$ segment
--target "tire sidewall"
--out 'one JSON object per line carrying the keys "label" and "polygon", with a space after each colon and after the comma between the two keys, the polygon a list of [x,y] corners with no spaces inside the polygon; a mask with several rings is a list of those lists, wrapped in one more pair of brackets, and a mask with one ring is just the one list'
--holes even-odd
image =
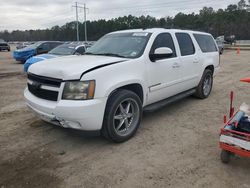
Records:
{"label": "tire sidewall", "polygon": [[[105,126],[107,133],[111,140],[115,141],[116,142],[123,142],[131,138],[136,132],[140,125],[142,114],[142,104],[140,98],[134,93],[130,91],[126,90],[118,90],[115,94],[111,95],[107,103],[107,106],[105,112],[104,122],[103,126]],[[129,134],[125,136],[118,135],[115,129],[114,128],[113,121],[114,115],[116,111],[118,106],[123,100],[128,99],[128,98],[132,98],[137,103],[139,110],[139,119],[137,124],[133,131]]]}
{"label": "tire sidewall", "polygon": [[[206,70],[204,73],[204,75],[202,81],[202,93],[205,99],[206,98],[207,98],[211,93],[213,86],[213,75],[211,70]],[[204,88],[203,90],[204,85],[204,81],[208,75],[209,76],[211,77],[211,85],[209,93],[206,95],[204,93]]]}

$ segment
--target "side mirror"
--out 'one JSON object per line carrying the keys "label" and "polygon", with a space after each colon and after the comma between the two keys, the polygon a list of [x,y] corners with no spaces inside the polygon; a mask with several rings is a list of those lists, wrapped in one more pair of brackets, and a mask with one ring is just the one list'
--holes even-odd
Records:
{"label": "side mirror", "polygon": [[172,49],[165,47],[162,47],[155,49],[154,53],[149,55],[150,60],[153,62],[157,61],[156,60],[168,58],[172,56],[173,54],[173,53]]}

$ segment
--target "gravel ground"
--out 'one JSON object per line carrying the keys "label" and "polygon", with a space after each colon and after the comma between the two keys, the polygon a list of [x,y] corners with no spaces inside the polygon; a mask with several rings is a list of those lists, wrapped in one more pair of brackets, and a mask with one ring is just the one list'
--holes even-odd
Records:
{"label": "gravel ground", "polygon": [[35,187],[123,187],[205,187],[209,188],[214,187],[226,188],[235,187],[250,188],[249,170],[250,166],[250,159],[234,157],[229,165],[222,164],[220,160],[220,150],[218,146],[219,130],[222,125],[223,115],[228,113],[229,93],[233,89],[236,93],[236,99],[235,103],[237,107],[243,102],[250,102],[249,85],[238,82],[241,77],[249,76],[250,68],[250,51],[241,51],[241,55],[236,55],[236,51],[226,51],[221,57],[221,72],[215,77],[213,92],[207,100],[200,100],[190,97],[173,104],[153,113],[145,113],[139,130],[135,137],[125,143],[119,144],[113,144],[99,136],[89,136],[83,133],[50,125],[36,118],[27,108],[24,103],[23,92],[26,85],[26,79],[22,72],[22,65],[12,59],[10,52],[0,52],[0,184],[0,188]]}

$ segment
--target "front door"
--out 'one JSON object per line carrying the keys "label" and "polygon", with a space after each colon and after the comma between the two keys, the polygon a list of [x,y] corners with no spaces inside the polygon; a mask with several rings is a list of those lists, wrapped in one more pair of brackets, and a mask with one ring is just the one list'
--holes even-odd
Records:
{"label": "front door", "polygon": [[162,47],[167,47],[171,49],[172,49],[173,53],[170,57],[162,59],[157,60],[154,62],[148,60],[147,64],[148,86],[148,99],[147,104],[150,104],[155,102],[169,97],[174,95],[178,93],[181,89],[179,86],[181,82],[181,66],[179,62],[179,59],[176,54],[176,49],[172,37],[170,33],[160,33],[155,39],[151,48],[150,53],[154,53],[155,49]]}

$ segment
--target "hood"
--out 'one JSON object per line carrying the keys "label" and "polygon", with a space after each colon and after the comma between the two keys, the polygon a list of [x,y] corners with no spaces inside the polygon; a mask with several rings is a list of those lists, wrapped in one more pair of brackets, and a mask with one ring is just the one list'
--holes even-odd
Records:
{"label": "hood", "polygon": [[30,59],[35,59],[42,60],[54,58],[59,56],[55,55],[49,54],[41,54],[39,55],[34,56]]}
{"label": "hood", "polygon": [[65,80],[69,80],[80,79],[82,74],[83,73],[90,70],[91,69],[110,64],[127,60],[124,58],[105,56],[100,56],[88,55],[76,56],[73,55],[69,56],[61,57],[50,59],[48,59],[41,62],[39,62],[33,65],[28,69],[30,73],[42,76],[61,79]]}
{"label": "hood", "polygon": [[49,59],[57,57],[56,55],[46,54],[42,54],[40,55],[34,56],[32,57],[27,60],[26,61],[24,65],[24,71],[27,72],[29,67],[31,67],[29,66],[40,61],[42,61],[46,59]]}
{"label": "hood", "polygon": [[15,50],[13,53],[13,57],[16,59],[21,59],[26,60],[31,57],[36,53],[36,50],[34,49],[29,49],[23,50],[25,49],[21,49],[19,50]]}
{"label": "hood", "polygon": [[37,49],[33,48],[29,48],[27,45],[27,47],[16,50],[13,52],[20,53],[25,52],[34,51]]}

